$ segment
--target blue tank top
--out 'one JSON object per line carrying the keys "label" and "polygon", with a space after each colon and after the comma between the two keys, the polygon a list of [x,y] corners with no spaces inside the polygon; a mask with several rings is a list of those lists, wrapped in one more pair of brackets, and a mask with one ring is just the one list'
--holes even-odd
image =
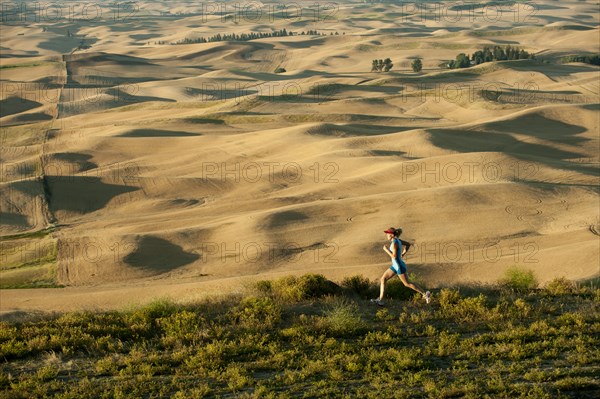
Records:
{"label": "blue tank top", "polygon": [[398,248],[396,256],[396,260],[400,261],[401,259],[402,247],[402,243],[398,238],[394,238],[391,243],[389,248],[392,253],[393,253],[393,250],[394,242],[397,242],[398,244]]}

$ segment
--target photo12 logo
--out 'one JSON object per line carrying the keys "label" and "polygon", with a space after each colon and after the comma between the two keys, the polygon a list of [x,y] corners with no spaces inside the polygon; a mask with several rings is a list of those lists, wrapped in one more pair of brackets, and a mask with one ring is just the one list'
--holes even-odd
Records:
{"label": "photo12 logo", "polygon": [[67,238],[59,240],[59,257],[61,262],[69,263],[70,262],[84,262],[90,264],[96,264],[109,262],[116,264],[122,264],[124,256],[135,252],[137,248],[133,243],[116,241],[112,242],[108,241],[98,240],[88,238],[74,239]]}
{"label": "photo12 logo", "polygon": [[277,3],[265,3],[257,1],[249,2],[210,2],[202,3],[200,12],[203,22],[207,22],[215,17],[221,18],[221,22],[231,22],[237,24],[241,22],[253,23],[266,22],[273,22],[280,20],[291,22],[298,22],[303,21],[315,23],[318,22],[337,22],[337,15],[339,11],[339,5],[335,2],[312,2],[307,5],[295,2]]}
{"label": "photo12 logo", "polygon": [[10,241],[0,241],[0,261],[3,265],[2,269],[3,271],[20,268],[27,265],[33,265],[43,262],[52,262],[56,257],[56,244],[50,240],[44,242],[28,240],[26,242],[17,240],[17,241],[8,240]]}
{"label": "photo12 logo", "polygon": [[465,22],[483,22],[494,23],[505,22],[531,24],[539,23],[535,16],[540,8],[534,2],[508,1],[472,2],[455,1],[441,2],[426,2],[400,1],[401,13],[401,20],[404,22],[419,22],[428,21],[443,22],[447,24]]}
{"label": "photo12 logo", "polygon": [[4,23],[49,23],[72,22],[125,22],[136,17],[139,12],[140,8],[138,3],[133,1],[95,2],[39,2],[35,1],[29,2],[22,1],[20,2],[4,2],[0,3],[0,21]]}
{"label": "photo12 logo", "polygon": [[0,81],[0,97],[5,98],[14,98],[17,102],[26,103],[32,101],[44,104],[59,104],[62,110],[79,107],[88,104],[98,104],[102,102],[121,103],[125,105],[130,104],[136,101],[136,95],[139,90],[139,84],[124,81],[115,77],[85,75],[87,76],[70,76],[70,79],[78,82],[67,85],[66,79],[61,76],[52,77],[49,82],[22,82]]}
{"label": "photo12 logo", "polygon": [[535,101],[554,102],[568,102],[577,98],[581,99],[583,95],[556,93],[542,91],[537,83],[533,81],[523,82],[495,82],[463,82],[441,83],[422,83],[415,87],[404,87],[400,94],[403,101],[416,100],[423,102],[431,100],[437,103],[444,101],[457,104],[466,103],[474,103],[478,101],[525,104]]}
{"label": "photo12 logo", "polygon": [[330,84],[316,83],[312,84],[308,87],[301,82],[292,81],[278,82],[276,81],[244,84],[237,82],[232,83],[215,81],[213,82],[204,82],[197,88],[188,88],[187,95],[191,100],[202,101],[217,101],[222,100],[235,99],[238,104],[245,100],[257,98],[263,101],[280,102],[323,102],[333,100],[336,94],[339,92],[340,86],[336,84]]}
{"label": "photo12 logo", "polygon": [[140,168],[137,163],[132,161],[124,162],[117,162],[104,167],[94,167],[87,170],[80,170],[79,164],[64,162],[57,159],[50,159],[36,164],[32,164],[21,162],[0,163],[0,182],[10,182],[30,180],[34,178],[44,178],[47,182],[51,183],[55,181],[65,182],[69,181],[74,182],[81,178],[90,177],[102,178],[103,177],[110,177],[112,180],[121,181],[127,184],[138,183],[140,172]]}
{"label": "photo12 logo", "polygon": [[412,179],[418,178],[421,183],[439,183],[443,182],[448,183],[474,183],[481,182],[494,183],[504,181],[520,181],[532,179],[536,175],[539,170],[538,164],[532,162],[520,161],[503,162],[483,161],[444,162],[436,161],[410,161],[402,162],[401,167],[402,182],[406,182]]}
{"label": "photo12 logo", "polygon": [[536,256],[539,251],[539,245],[535,242],[531,241],[527,242],[515,242],[505,246],[501,245],[497,242],[482,242],[463,241],[461,242],[440,242],[414,243],[414,253],[411,246],[412,258],[416,257],[420,263],[473,263],[477,261],[483,261],[489,263],[495,263],[499,261],[503,258],[508,259],[515,263],[538,263],[539,259]]}
{"label": "photo12 logo", "polygon": [[237,263],[252,263],[265,262],[270,263],[282,261],[290,263],[296,263],[301,261],[315,263],[338,263],[339,259],[335,256],[339,251],[338,243],[332,242],[321,243],[303,247],[299,244],[295,242],[247,242],[243,243],[239,242],[203,242],[200,247],[200,252],[202,255],[202,262],[218,261],[222,263],[232,262]]}
{"label": "photo12 logo", "polygon": [[334,162],[329,162],[323,163],[315,162],[306,167],[296,162],[274,162],[261,161],[257,162],[203,162],[201,168],[201,178],[206,181],[215,180],[223,182],[246,183],[254,183],[266,180],[270,182],[283,181],[290,183],[300,183],[304,177],[309,178],[316,183],[338,183],[339,181],[336,176],[340,169],[338,164]]}

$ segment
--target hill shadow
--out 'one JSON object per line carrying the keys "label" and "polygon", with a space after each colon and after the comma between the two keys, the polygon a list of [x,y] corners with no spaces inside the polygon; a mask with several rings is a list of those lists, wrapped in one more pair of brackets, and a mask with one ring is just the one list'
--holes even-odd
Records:
{"label": "hill shadow", "polygon": [[34,101],[28,100],[29,99],[13,96],[0,100],[0,117],[17,114],[37,108],[44,104]]}
{"label": "hill shadow", "polygon": [[514,133],[531,136],[559,143],[574,145],[591,140],[583,137],[574,137],[577,135],[586,132],[587,128],[577,125],[570,124],[557,120],[551,119],[539,114],[535,113],[520,116],[513,119],[490,122],[483,125],[486,131],[489,129],[501,133]]}
{"label": "hill shadow", "polygon": [[295,211],[289,210],[291,211],[285,211],[274,213],[265,218],[264,225],[269,229],[285,227],[302,222],[304,222],[310,219],[310,217],[301,212]]}
{"label": "hill shadow", "polygon": [[130,131],[120,134],[116,137],[134,137],[139,138],[162,137],[188,137],[201,136],[201,133],[193,133],[182,131],[177,131],[154,129],[135,129]]}
{"label": "hill shadow", "polygon": [[14,226],[25,227],[29,225],[28,219],[25,215],[14,213],[4,212],[0,212],[0,224]]}
{"label": "hill shadow", "polygon": [[124,257],[124,261],[131,266],[148,270],[158,274],[167,272],[177,268],[191,263],[200,258],[200,255],[193,253],[185,252],[182,247],[162,238],[151,236],[143,236],[139,240],[135,251]]}
{"label": "hill shadow", "polygon": [[[63,153],[56,153],[51,155],[52,158],[59,161],[65,162],[76,165],[77,169],[73,172],[80,172],[89,170],[97,168],[98,164],[88,161],[93,157],[88,154],[68,152]],[[52,169],[46,168],[46,173]]]}
{"label": "hill shadow", "polygon": [[62,211],[67,211],[85,214],[102,209],[111,199],[122,194],[139,190],[141,188],[123,185],[109,184],[102,182],[99,177],[81,176],[45,176],[44,180],[47,188],[48,201],[51,212]]}
{"label": "hill shadow", "polygon": [[308,129],[307,134],[319,136],[336,137],[351,137],[370,136],[390,134],[422,128],[411,126],[405,127],[377,125],[355,124],[340,125],[332,124],[323,124]]}
{"label": "hill shadow", "polygon": [[52,116],[45,113],[35,113],[21,114],[13,116],[6,124],[7,125],[25,123],[32,123],[36,122],[52,120],[53,118]]}
{"label": "hill shadow", "polygon": [[565,160],[584,157],[586,154],[558,149],[547,145],[524,142],[516,139],[508,134],[489,132],[456,130],[452,129],[428,129],[427,131],[430,135],[432,144],[438,147],[463,153],[476,152],[500,152],[530,162],[539,162],[553,168],[559,164],[560,168],[598,177],[599,171],[597,167],[588,167],[574,162],[570,162]]}
{"label": "hill shadow", "polygon": [[152,101],[171,102],[176,102],[176,100],[168,98],[161,97],[147,96],[137,96],[120,89],[114,88],[109,88],[106,93],[111,96],[115,98],[117,103],[136,103]]}

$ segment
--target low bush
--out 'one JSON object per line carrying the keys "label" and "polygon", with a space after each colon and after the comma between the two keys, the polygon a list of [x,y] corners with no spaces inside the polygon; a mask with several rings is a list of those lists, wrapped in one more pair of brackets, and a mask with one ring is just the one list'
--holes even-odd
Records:
{"label": "low bush", "polygon": [[351,291],[363,298],[368,298],[374,295],[378,288],[375,284],[365,277],[361,275],[354,275],[356,276],[347,277],[342,280],[341,285],[342,287]]}
{"label": "low bush", "polygon": [[323,275],[317,274],[307,274],[299,277],[293,276],[288,276],[272,282],[268,282],[260,281],[256,283],[256,288],[263,293],[273,296],[283,301],[290,302],[298,302],[304,300],[322,297],[329,295],[335,295],[340,293],[340,287],[336,284],[326,279]]}
{"label": "low bush", "polygon": [[317,325],[331,335],[337,336],[350,335],[365,327],[365,324],[362,319],[358,306],[354,303],[344,299],[340,299],[334,301],[329,307],[324,310],[324,316],[318,320]]}
{"label": "low bush", "polygon": [[500,281],[501,285],[505,287],[519,292],[523,292],[534,289],[538,287],[538,282],[536,277],[533,271],[516,266],[514,266],[507,269],[503,277]]}
{"label": "low bush", "polygon": [[157,319],[157,323],[164,331],[162,339],[165,345],[176,345],[193,344],[199,337],[199,331],[205,322],[197,313],[187,310],[183,310],[181,311],[172,313],[168,316]]}
{"label": "low bush", "polygon": [[388,298],[403,300],[408,300],[414,297],[417,294],[412,289],[405,287],[401,280],[397,277],[393,277],[386,282],[385,291],[385,297]]}
{"label": "low bush", "polygon": [[572,282],[568,280],[564,277],[559,277],[561,278],[556,278],[546,284],[545,289],[549,294],[554,295],[563,295],[571,293],[574,291],[575,287]]}
{"label": "low bush", "polygon": [[265,328],[270,328],[281,319],[281,315],[282,311],[280,306],[275,303],[270,297],[249,297],[243,299],[239,305],[230,310],[229,314],[233,321],[247,328],[256,328],[260,329]]}

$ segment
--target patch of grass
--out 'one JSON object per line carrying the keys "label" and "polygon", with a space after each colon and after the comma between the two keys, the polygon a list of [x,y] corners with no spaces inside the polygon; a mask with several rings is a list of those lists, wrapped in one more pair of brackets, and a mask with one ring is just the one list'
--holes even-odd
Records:
{"label": "patch of grass", "polygon": [[443,49],[458,50],[471,49],[469,48],[478,47],[471,44],[458,43],[438,42],[424,42],[422,45],[423,48],[430,48],[437,49],[439,48]]}
{"label": "patch of grass", "polygon": [[182,120],[187,123],[202,124],[216,124],[220,125],[225,124],[225,122],[222,118],[213,116],[211,117],[189,117]]}
{"label": "patch of grass", "polygon": [[55,231],[55,227],[47,227],[47,228],[31,232],[28,232],[11,235],[5,235],[0,238],[0,242],[20,239],[27,238],[40,238],[45,237]]}
{"label": "patch of grass", "polygon": [[352,335],[366,326],[362,319],[359,309],[356,303],[343,299],[334,300],[334,301],[324,309],[324,316],[318,320],[317,325],[329,334],[336,336]]}
{"label": "patch of grass", "polygon": [[59,287],[57,283],[57,241],[49,235],[52,229],[46,229],[41,231],[10,236],[7,240],[3,239],[0,243],[0,256],[2,260],[0,267],[0,288],[6,289],[13,288],[36,288]]}
{"label": "patch of grass", "polygon": [[26,63],[14,64],[0,65],[0,70],[5,69],[26,68],[34,67],[51,65],[55,65],[57,63],[46,61],[42,62],[30,62]]}
{"label": "patch of grass", "polygon": [[41,265],[35,265],[13,270],[4,271],[0,272],[0,289],[11,289],[34,288],[58,288],[63,286],[58,284],[56,278],[56,264],[43,264]]}
{"label": "patch of grass", "polygon": [[497,286],[467,289],[445,288],[435,293],[436,300],[428,305],[421,301],[391,301],[383,308],[374,306],[367,300],[360,300],[348,287],[366,287],[368,280],[361,276],[354,276],[342,284],[348,289],[329,290],[337,285],[318,274],[258,282],[252,295],[222,297],[189,304],[178,304],[165,298],[147,305],[122,311],[65,313],[0,323],[0,357],[5,360],[0,366],[0,396],[14,398],[49,397],[65,398],[128,397],[176,397],[304,398],[308,397],[387,398],[577,398],[594,397],[600,388],[600,304],[591,287],[577,287],[559,296],[538,289],[523,296]]}
{"label": "patch of grass", "polygon": [[206,100],[202,101],[185,101],[175,102],[153,101],[132,104],[110,109],[98,111],[100,113],[122,112],[140,110],[158,110],[181,109],[200,109],[209,108],[224,103],[225,100]]}
{"label": "patch of grass", "polygon": [[279,118],[275,115],[235,115],[231,114],[224,117],[224,121],[228,124],[250,124],[269,123],[276,122]]}

